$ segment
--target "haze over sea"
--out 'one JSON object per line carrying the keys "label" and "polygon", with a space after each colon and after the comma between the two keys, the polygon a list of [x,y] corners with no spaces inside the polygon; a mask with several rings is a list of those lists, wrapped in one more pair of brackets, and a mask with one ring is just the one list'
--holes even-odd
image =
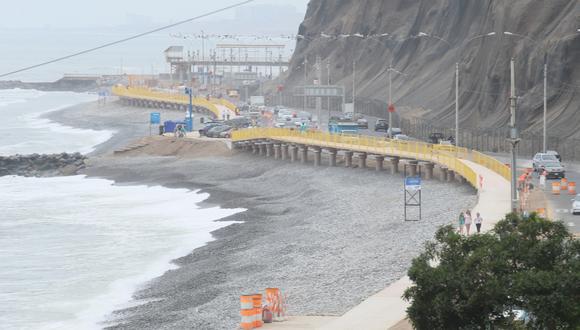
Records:
{"label": "haze over sea", "polygon": [[[0,178],[0,288],[0,322],[2,329],[85,329],[100,328],[99,322],[105,320],[110,312],[136,302],[131,302],[131,295],[142,285],[173,267],[170,260],[183,256],[212,239],[210,232],[231,223],[214,221],[244,210],[238,209],[226,210],[218,207],[200,208],[197,204],[205,200],[209,195],[182,189],[138,186],[117,186],[111,181],[81,176],[45,178],[30,178],[6,176]],[[24,90],[0,90],[0,115],[4,119],[0,131],[0,155],[40,153],[78,152],[89,153],[97,145],[109,139],[114,132],[79,129],[64,126],[42,118],[42,114],[76,104],[96,100],[94,95],[60,92],[56,93]]]}

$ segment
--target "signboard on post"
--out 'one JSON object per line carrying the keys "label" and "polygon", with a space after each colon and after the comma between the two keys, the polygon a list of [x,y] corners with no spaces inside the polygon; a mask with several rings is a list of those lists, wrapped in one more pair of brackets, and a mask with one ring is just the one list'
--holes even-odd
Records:
{"label": "signboard on post", "polygon": [[[409,165],[405,164],[404,169],[404,221],[420,221],[422,217],[421,182],[421,176],[420,167],[414,165],[415,170],[411,171],[412,176],[407,176],[407,168]],[[411,218],[409,215],[409,209],[418,209],[418,217]],[[419,172],[415,171],[419,167]]]}
{"label": "signboard on post", "polygon": [[154,112],[150,113],[150,121],[149,125],[150,131],[150,137],[152,134],[152,130],[151,126],[154,125],[159,125],[161,122],[161,114],[158,112]]}
{"label": "signboard on post", "polygon": [[322,85],[310,85],[308,86],[301,86],[295,88],[295,96],[301,96],[322,97],[342,97],[344,94],[344,89],[342,86]]}

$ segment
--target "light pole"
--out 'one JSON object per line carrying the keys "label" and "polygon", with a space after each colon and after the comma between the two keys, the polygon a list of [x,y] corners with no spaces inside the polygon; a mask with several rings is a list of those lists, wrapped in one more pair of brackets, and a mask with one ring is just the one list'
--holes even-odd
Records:
{"label": "light pole", "polygon": [[395,110],[392,99],[392,72],[394,72],[401,75],[406,76],[406,74],[402,72],[398,71],[393,68],[392,69],[392,64],[391,64],[388,69],[389,90],[388,119],[388,123],[387,136],[392,139],[392,115]]}
{"label": "light pole", "polygon": [[511,163],[511,206],[512,212],[517,213],[518,209],[518,197],[516,176],[517,174],[517,145],[520,141],[516,125],[516,121],[517,99],[515,85],[515,61],[512,57],[510,64],[510,79],[511,83],[510,94],[510,137],[508,140],[511,145],[511,154],[512,158]]}
{"label": "light pole", "polygon": [[188,113],[188,117],[186,121],[187,131],[192,132],[193,130],[193,114],[192,116],[193,110],[192,100],[193,96],[193,89],[186,86],[185,91],[185,92],[189,97]]}
{"label": "light pole", "polygon": [[353,94],[352,98],[353,108],[353,119],[354,117],[354,112],[356,112],[356,104],[355,106],[356,98],[356,60],[353,60],[353,82],[352,80],[353,86]]}

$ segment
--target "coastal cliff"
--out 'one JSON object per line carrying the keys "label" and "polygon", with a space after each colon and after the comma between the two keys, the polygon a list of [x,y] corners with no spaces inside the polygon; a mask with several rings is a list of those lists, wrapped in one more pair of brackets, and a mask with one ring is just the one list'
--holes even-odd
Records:
{"label": "coastal cliff", "polygon": [[[362,109],[372,115],[385,116],[388,85],[388,64],[405,75],[393,74],[393,96],[398,112],[402,117],[423,119],[431,123],[447,127],[453,127],[455,114],[455,63],[460,62],[460,126],[465,127],[491,128],[506,125],[509,117],[509,61],[513,56],[516,61],[516,81],[518,101],[518,124],[521,129],[539,132],[543,116],[543,67],[545,54],[548,61],[548,89],[549,131],[561,137],[580,137],[580,115],[576,113],[580,105],[580,35],[577,31],[579,21],[580,3],[574,0],[537,1],[533,0],[500,1],[496,0],[365,0],[349,1],[311,0],[306,16],[298,31],[301,36],[298,40],[288,73],[283,77],[287,90],[304,83],[303,62],[308,58],[309,84],[315,75],[312,65],[320,55],[323,65],[323,81],[326,81],[326,62],[330,63],[331,83],[346,86],[348,101],[352,92],[353,61],[356,61],[357,103],[374,105]],[[366,37],[335,37],[342,35],[360,34]],[[422,32],[431,36],[416,37]],[[510,32],[521,36],[507,35],[502,32]],[[477,37],[494,32],[493,36]]]}

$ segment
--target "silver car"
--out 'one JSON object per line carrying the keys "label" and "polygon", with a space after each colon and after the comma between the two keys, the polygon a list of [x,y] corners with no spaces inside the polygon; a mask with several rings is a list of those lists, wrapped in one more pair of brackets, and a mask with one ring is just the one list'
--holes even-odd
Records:
{"label": "silver car", "polygon": [[573,200],[572,198],[572,214],[575,215],[579,214],[580,212],[580,194],[577,194]]}
{"label": "silver car", "polygon": [[559,163],[559,161],[557,157],[553,155],[545,153],[537,153],[533,158],[533,169],[538,172],[540,172],[544,170],[544,165],[547,163]]}
{"label": "silver car", "polygon": [[546,162],[542,164],[542,168],[546,173],[546,179],[556,178],[555,179],[565,178],[565,171],[564,167],[560,162],[556,162],[552,161],[553,162]]}

